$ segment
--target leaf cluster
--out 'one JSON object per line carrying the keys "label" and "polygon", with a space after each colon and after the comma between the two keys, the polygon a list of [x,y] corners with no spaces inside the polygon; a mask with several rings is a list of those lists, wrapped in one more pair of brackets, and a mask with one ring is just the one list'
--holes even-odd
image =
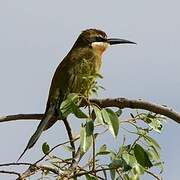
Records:
{"label": "leaf cluster", "polygon": [[[59,172],[56,176],[57,179],[64,177],[77,179],[83,175],[87,180],[102,179],[109,179],[110,176],[112,180],[124,179],[125,180],[139,180],[142,175],[146,173],[158,178],[153,172],[149,173],[152,168],[158,168],[162,173],[163,169],[163,163],[160,158],[160,146],[151,134],[155,132],[161,133],[163,125],[162,120],[164,117],[148,112],[130,114],[130,118],[122,119],[122,109],[115,110],[111,107],[107,108],[101,108],[94,104],[89,104],[88,109],[88,113],[84,111],[79,107],[82,97],[77,94],[70,94],[67,98],[61,105],[60,110],[63,117],[66,117],[70,114],[74,114],[77,118],[83,119],[80,129],[79,135],[80,141],[76,145],[77,149],[75,153],[74,163],[72,165],[72,158],[70,157],[66,159],[53,155],[49,155],[50,147],[46,142],[42,147],[44,155],[48,155],[48,161],[51,165],[54,168]],[[113,147],[109,145],[108,141],[102,144],[102,134],[109,133],[113,136],[116,142]],[[74,151],[70,146],[66,146],[65,151]],[[131,139],[127,139],[130,133]],[[119,142],[123,139],[122,143]],[[88,154],[89,158],[86,158]]]}

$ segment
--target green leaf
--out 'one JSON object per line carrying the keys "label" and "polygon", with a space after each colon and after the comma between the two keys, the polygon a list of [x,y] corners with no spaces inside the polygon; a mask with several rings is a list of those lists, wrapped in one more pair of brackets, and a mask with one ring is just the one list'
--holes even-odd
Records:
{"label": "green leaf", "polygon": [[146,142],[148,142],[148,144],[149,144],[155,148],[157,148],[159,151],[161,148],[159,144],[158,144],[156,140],[151,137],[147,135],[145,135],[143,136]]}
{"label": "green leaf", "polygon": [[152,160],[156,161],[160,159],[160,152],[159,152],[161,148],[160,149],[160,145],[156,142],[156,140],[151,137],[147,135],[142,136],[144,137],[145,141],[149,144],[149,148],[148,153],[150,157]]}
{"label": "green leaf", "polygon": [[88,116],[80,109],[81,108],[77,106],[77,105],[73,103],[71,104],[72,112],[77,118],[88,118]]}
{"label": "green leaf", "polygon": [[140,165],[136,163],[136,164],[133,168],[133,170],[132,170],[134,174],[140,176],[138,175],[143,175],[144,173],[144,168]]}
{"label": "green leaf", "polygon": [[112,168],[116,169],[120,167],[122,167],[122,162],[123,164],[122,159],[117,159],[113,160],[110,164],[110,168]]}
{"label": "green leaf", "polygon": [[42,149],[42,150],[45,155],[49,153],[50,148],[47,142],[45,142],[44,144],[43,142]]}
{"label": "green leaf", "polygon": [[75,150],[70,146],[67,146],[63,145],[64,150],[71,152]]}
{"label": "green leaf", "polygon": [[124,180],[130,180],[129,176],[127,175],[129,174],[124,174],[124,177],[123,175]]}
{"label": "green leaf", "polygon": [[96,155],[96,156],[101,155],[106,155],[110,153],[111,152],[107,150],[106,144],[103,144],[100,148]]}
{"label": "green leaf", "polygon": [[100,147],[99,152],[102,152],[107,150],[107,148],[106,144],[104,144]]}
{"label": "green leaf", "polygon": [[143,118],[144,121],[155,131],[159,133],[162,131],[162,127],[163,127],[161,122],[159,118],[156,114],[148,113],[150,114],[145,115]]}
{"label": "green leaf", "polygon": [[160,160],[160,154],[156,149],[154,146],[151,146],[148,151],[148,154],[151,160],[154,161]]}
{"label": "green leaf", "polygon": [[136,158],[134,156],[127,153],[123,153],[125,154],[122,154],[123,159],[125,160],[128,165],[132,167],[136,164],[137,164]]}
{"label": "green leaf", "polygon": [[151,119],[151,122],[147,124],[153,129],[153,130],[159,133],[161,133],[162,129],[163,126],[162,126],[161,122],[157,119]]}
{"label": "green leaf", "polygon": [[63,117],[67,117],[70,113],[73,113],[76,117],[81,118],[87,118],[88,116],[81,110],[79,106],[81,99],[80,99],[78,94],[74,93],[72,93],[68,95],[66,99],[66,101],[65,99],[62,103],[61,102],[60,111]]}
{"label": "green leaf", "polygon": [[134,173],[131,177],[130,175],[128,180],[140,180],[139,175],[138,174],[134,175]]}
{"label": "green leaf", "polygon": [[77,93],[70,93],[67,97],[66,99],[70,100],[74,102],[77,102],[79,98],[79,94]]}
{"label": "green leaf", "polygon": [[103,120],[102,114],[101,111],[97,106],[93,105],[92,105],[94,112],[96,116],[96,120],[98,124],[99,123],[103,125],[105,124]]}
{"label": "green leaf", "polygon": [[97,177],[94,176],[90,174],[85,174],[87,180],[98,180]]}
{"label": "green leaf", "polygon": [[85,126],[81,126],[80,135],[80,141],[81,149],[81,153],[84,153],[88,151],[88,150],[91,146],[93,138],[92,135],[93,135],[94,125],[92,120],[90,119],[89,118],[86,122]]}
{"label": "green leaf", "polygon": [[92,119],[87,119],[85,127],[86,127],[86,132],[87,136],[89,136],[93,135],[94,128],[94,124]]}
{"label": "green leaf", "polygon": [[153,166],[146,151],[145,151],[143,147],[138,144],[136,144],[133,149],[134,149],[134,153],[137,161],[139,164],[145,168],[149,168]]}
{"label": "green leaf", "polygon": [[110,132],[112,133],[115,138],[117,138],[118,133],[119,129],[119,121],[118,117],[114,111],[108,108],[103,108],[101,111],[103,119],[104,119],[104,123],[105,122],[108,124]]}
{"label": "green leaf", "polygon": [[76,103],[75,102],[77,103],[79,98],[78,94],[74,93],[70,94],[69,94],[65,100],[61,103],[60,108],[60,113],[61,113],[63,117],[67,117],[71,112],[72,114],[72,104]]}
{"label": "green leaf", "polygon": [[87,149],[86,146],[86,137],[85,128],[82,124],[81,126],[80,131],[80,144],[81,154],[87,151],[85,150]]}
{"label": "green leaf", "polygon": [[119,109],[115,112],[118,117],[120,117],[122,113],[122,109]]}
{"label": "green leaf", "polygon": [[117,156],[116,152],[115,152],[111,150],[110,151],[110,156],[111,160],[114,160],[116,157]]}
{"label": "green leaf", "polygon": [[155,166],[159,168],[160,168],[160,174],[163,172],[164,168],[164,162],[159,162],[157,163],[156,163],[152,166],[156,167]]}
{"label": "green leaf", "polygon": [[117,158],[113,160],[109,165],[110,168],[116,169],[121,168],[123,172],[124,171],[125,172],[130,170],[131,168],[126,162],[123,158]]}
{"label": "green leaf", "polygon": [[131,144],[126,145],[122,144],[124,145],[120,145],[117,155],[121,157],[122,155],[128,153],[126,152],[130,152],[131,148]]}
{"label": "green leaf", "polygon": [[102,79],[104,77],[99,73],[95,73],[95,77],[97,78],[97,77]]}

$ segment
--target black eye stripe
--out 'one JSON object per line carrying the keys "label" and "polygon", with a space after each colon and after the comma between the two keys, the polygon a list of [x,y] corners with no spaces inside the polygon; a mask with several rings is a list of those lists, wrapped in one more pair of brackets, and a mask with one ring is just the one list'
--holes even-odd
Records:
{"label": "black eye stripe", "polygon": [[101,36],[97,36],[95,39],[96,42],[106,42],[107,40],[107,39]]}

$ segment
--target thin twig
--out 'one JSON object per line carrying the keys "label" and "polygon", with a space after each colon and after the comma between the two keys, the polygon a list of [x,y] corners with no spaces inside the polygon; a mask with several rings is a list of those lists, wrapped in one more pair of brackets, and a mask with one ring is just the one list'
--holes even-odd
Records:
{"label": "thin twig", "polygon": [[10,171],[0,170],[0,173],[5,174],[17,175],[19,179],[20,177],[21,179],[21,177],[20,173],[14,172],[15,171]]}
{"label": "thin twig", "polygon": [[[67,142],[61,143],[55,146],[46,154],[40,159],[33,164],[35,164],[39,163],[41,161],[54,150],[58,147],[64,145],[68,143],[70,143],[70,141],[65,141]],[[72,140],[73,142],[77,141],[80,137],[78,137]]]}
{"label": "thin twig", "polygon": [[130,152],[134,147],[140,139],[141,138],[140,134],[136,139],[131,146],[129,150],[129,154]]}
{"label": "thin twig", "polygon": [[148,174],[149,174],[154,177],[158,180],[161,180],[161,178],[160,178],[156,175],[150,171],[146,170],[144,171]]}
{"label": "thin twig", "polygon": [[4,164],[0,164],[0,167],[5,166],[10,166],[23,165],[33,165],[30,163],[8,163]]}
{"label": "thin twig", "polygon": [[120,172],[121,171],[117,169],[116,171],[121,179],[122,180],[124,180],[122,173]]}
{"label": "thin twig", "polygon": [[63,121],[67,131],[69,137],[71,148],[72,146],[72,166],[74,164],[75,160],[75,153],[76,149],[75,151],[75,145],[73,140],[73,136],[72,133],[71,128],[67,120],[67,118],[64,118]]}
{"label": "thin twig", "polygon": [[[92,170],[88,171],[84,170],[83,172],[76,173],[76,174],[69,177],[70,179],[73,178],[79,177],[87,174],[92,174],[92,176],[94,172]],[[96,173],[103,171],[114,169],[116,168],[102,168],[100,169],[96,169],[95,172]]]}
{"label": "thin twig", "polygon": [[41,120],[43,116],[43,114],[15,114],[17,115],[13,115],[1,116],[0,118],[0,122],[5,122],[14,121],[19,120],[17,121],[22,120]]}
{"label": "thin twig", "polygon": [[95,142],[95,137],[93,133],[92,137],[93,135],[93,143],[92,141],[93,145],[92,143],[93,147],[92,146],[93,155],[92,167],[92,171],[95,172],[96,166],[96,155]]}
{"label": "thin twig", "polygon": [[46,171],[44,170],[49,171],[53,173],[58,175],[59,173],[60,172],[56,169],[46,165],[36,165],[34,164],[32,165],[23,173],[15,180],[21,180],[31,176],[34,175],[37,170],[39,170]]}

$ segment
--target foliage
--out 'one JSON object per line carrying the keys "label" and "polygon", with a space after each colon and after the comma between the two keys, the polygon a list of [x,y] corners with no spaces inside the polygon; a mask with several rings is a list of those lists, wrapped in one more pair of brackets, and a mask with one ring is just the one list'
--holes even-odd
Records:
{"label": "foliage", "polygon": [[[129,180],[138,180],[146,173],[153,176],[154,178],[159,179],[159,177],[149,170],[159,168],[161,174],[163,170],[163,163],[160,158],[160,147],[156,140],[150,136],[154,132],[161,133],[163,127],[162,122],[163,116],[149,112],[139,112],[131,113],[129,118],[122,119],[122,110],[111,107],[107,108],[101,108],[94,104],[90,104],[86,107],[87,111],[79,107],[79,105],[83,98],[77,94],[70,94],[62,104],[60,110],[63,117],[67,117],[70,114],[74,114],[77,118],[81,118],[83,120],[81,126],[79,134],[73,141],[75,145],[76,149],[74,149],[70,146],[63,146],[65,151],[71,152],[75,150],[75,156],[66,159],[52,154],[52,150],[47,143],[43,143],[42,149],[46,159],[53,171],[43,171],[43,177],[54,176],[58,179],[63,179],[64,177],[78,179],[82,177],[88,180],[105,179],[120,180],[118,179]],[[114,138],[114,143],[113,147],[107,142],[102,142],[103,135],[109,132]],[[121,139],[122,143],[120,144]]]}
{"label": "foliage", "polygon": [[[53,147],[48,144],[48,142],[44,142],[42,146],[43,157],[42,157],[34,163],[16,163],[0,164],[0,166],[14,166],[18,165],[25,166],[29,166],[28,169],[21,174],[14,171],[1,170],[0,173],[5,173],[17,175],[19,180],[25,179],[34,175],[36,179],[52,179],[60,180],[73,179],[75,180],[79,179],[94,180],[100,179],[105,180],[109,179],[116,180],[140,180],[143,175],[147,174],[158,180],[160,180],[160,176],[163,171],[163,163],[160,157],[160,146],[156,140],[152,136],[153,133],[162,133],[164,116],[153,113],[152,112],[138,111],[131,112],[130,115],[122,113],[122,110],[112,107],[101,108],[93,101],[89,101],[86,96],[74,93],[72,93],[62,102],[59,110],[60,118],[63,118],[62,122],[64,123],[69,138],[70,139]],[[81,124],[77,135],[73,137],[71,126],[68,121],[69,116],[70,114],[77,118]],[[158,176],[154,173],[159,171]],[[86,104],[87,106],[83,107],[80,106]],[[63,155],[57,154],[63,152]],[[56,148],[56,153],[54,152]]]}

